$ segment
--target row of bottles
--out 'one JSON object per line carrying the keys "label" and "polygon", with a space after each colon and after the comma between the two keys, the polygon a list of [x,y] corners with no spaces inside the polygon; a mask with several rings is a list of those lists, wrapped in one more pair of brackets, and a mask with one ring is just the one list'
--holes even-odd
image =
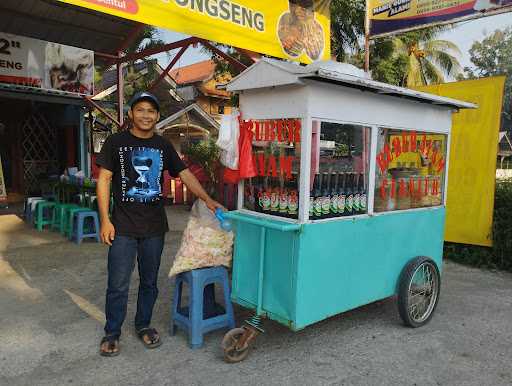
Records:
{"label": "row of bottles", "polygon": [[320,174],[316,173],[312,189],[310,193],[309,219],[314,220],[345,216],[350,216],[359,214],[363,214],[367,212],[367,194],[364,182],[364,175],[350,172],[344,173],[325,173]]}
{"label": "row of bottles", "polygon": [[254,196],[254,206],[256,211],[277,216],[298,219],[298,201],[299,201],[297,173],[293,172],[291,180],[285,180],[277,178],[267,177],[257,177],[252,180],[252,189]]}

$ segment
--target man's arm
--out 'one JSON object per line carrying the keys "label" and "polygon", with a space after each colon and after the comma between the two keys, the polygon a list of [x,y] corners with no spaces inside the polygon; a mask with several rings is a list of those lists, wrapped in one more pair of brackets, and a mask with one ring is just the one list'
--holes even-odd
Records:
{"label": "man's arm", "polygon": [[115,230],[113,225],[110,220],[109,216],[110,194],[110,185],[113,173],[109,170],[104,168],[100,168],[96,191],[97,193],[97,199],[101,224],[101,229],[100,233],[102,241],[111,246],[115,236]]}
{"label": "man's arm", "polygon": [[211,198],[204,189],[200,183],[194,175],[189,169],[185,169],[179,173],[179,176],[182,181],[192,193],[204,201],[206,205],[210,210],[215,211],[216,208],[220,208],[226,210],[222,205]]}

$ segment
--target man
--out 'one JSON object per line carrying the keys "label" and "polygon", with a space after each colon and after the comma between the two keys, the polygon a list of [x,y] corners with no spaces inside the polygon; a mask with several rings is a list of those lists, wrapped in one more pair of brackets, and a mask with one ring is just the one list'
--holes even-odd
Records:
{"label": "man", "polygon": [[[115,356],[119,354],[119,341],[121,330],[126,314],[130,279],[137,255],[140,280],[135,321],[135,327],[137,334],[147,348],[155,348],[161,345],[161,341],[157,331],[150,327],[153,308],[158,295],[157,280],[165,234],[168,230],[167,218],[163,204],[161,183],[163,170],[168,170],[173,177],[180,177],[190,191],[205,202],[211,211],[223,206],[210,198],[193,174],[188,170],[170,143],[154,132],[155,126],[160,117],[158,99],[148,92],[141,92],[133,97],[128,115],[133,127],[129,130],[112,135],[106,141],[97,159],[97,163],[100,168],[97,186],[97,196],[101,222],[101,240],[110,246],[108,257],[108,286],[106,294],[106,316],[105,335],[100,344],[100,354],[104,356]],[[110,189],[111,182],[113,191],[114,203],[112,222],[109,217]]]}

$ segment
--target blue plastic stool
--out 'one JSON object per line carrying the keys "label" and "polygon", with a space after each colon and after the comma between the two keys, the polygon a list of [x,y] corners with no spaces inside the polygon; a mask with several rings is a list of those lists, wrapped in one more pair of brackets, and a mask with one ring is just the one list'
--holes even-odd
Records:
{"label": "blue plastic stool", "polygon": [[33,220],[33,215],[35,212],[36,203],[39,201],[44,201],[46,200],[42,197],[30,197],[26,199],[25,204],[24,211],[25,219],[27,222],[32,224]]}
{"label": "blue plastic stool", "polygon": [[[72,231],[71,239],[75,239],[76,243],[80,245],[84,238],[95,238],[97,242],[100,242],[99,231],[100,233],[99,219],[97,211],[90,211],[86,210],[74,213],[74,217],[72,221],[73,226]],[[92,229],[88,230],[85,229],[85,222],[87,218],[92,218]],[[75,223],[74,219],[76,219],[76,228]]]}
{"label": "blue plastic stool", "polygon": [[[230,291],[227,270],[223,267],[215,267],[211,268],[198,269],[183,273],[176,276],[175,292],[173,301],[171,318],[170,323],[170,334],[175,335],[177,326],[188,332],[190,342],[190,347],[193,349],[200,348],[203,344],[203,335],[208,332],[219,329],[226,328],[235,328],[235,323],[232,304],[230,298]],[[220,314],[217,312],[221,307],[215,303],[212,283],[222,284],[224,299],[226,308],[224,312]],[[189,287],[189,307],[181,307],[183,283],[187,283]],[[208,307],[204,303],[209,303],[214,306]]]}

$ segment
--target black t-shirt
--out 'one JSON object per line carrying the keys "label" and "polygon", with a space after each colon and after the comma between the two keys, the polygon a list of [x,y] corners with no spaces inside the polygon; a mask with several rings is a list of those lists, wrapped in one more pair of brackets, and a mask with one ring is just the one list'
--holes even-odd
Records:
{"label": "black t-shirt", "polygon": [[125,131],[111,135],[107,138],[96,161],[98,165],[113,172],[112,187],[114,206],[112,221],[118,235],[134,237],[149,237],[161,235],[168,231],[167,219],[163,203],[162,191],[163,171],[168,170],[171,176],[175,177],[186,168],[171,143],[156,134],[147,139],[138,138],[129,131]]}

